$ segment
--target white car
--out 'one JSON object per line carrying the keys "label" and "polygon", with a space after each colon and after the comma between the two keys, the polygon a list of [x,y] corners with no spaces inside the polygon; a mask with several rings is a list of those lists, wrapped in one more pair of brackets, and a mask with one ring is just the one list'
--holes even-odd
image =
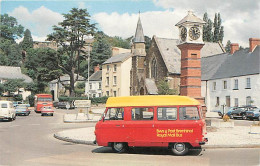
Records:
{"label": "white car", "polygon": [[7,120],[11,121],[16,119],[16,112],[13,106],[13,103],[10,101],[0,101],[0,120]]}

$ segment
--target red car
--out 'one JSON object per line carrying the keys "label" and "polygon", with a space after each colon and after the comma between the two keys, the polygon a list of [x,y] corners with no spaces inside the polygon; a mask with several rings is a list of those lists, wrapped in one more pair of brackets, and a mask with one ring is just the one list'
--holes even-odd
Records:
{"label": "red car", "polygon": [[48,115],[49,115],[53,116],[54,112],[54,108],[50,106],[45,106],[41,108],[41,116]]}

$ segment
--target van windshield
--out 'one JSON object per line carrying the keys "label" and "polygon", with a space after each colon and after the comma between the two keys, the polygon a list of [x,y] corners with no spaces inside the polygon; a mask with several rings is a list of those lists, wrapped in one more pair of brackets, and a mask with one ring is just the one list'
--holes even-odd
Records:
{"label": "van windshield", "polygon": [[182,120],[198,120],[200,119],[199,115],[199,111],[197,107],[180,107],[179,110],[179,119]]}
{"label": "van windshield", "polygon": [[7,103],[2,103],[1,106],[1,108],[8,108],[8,107]]}
{"label": "van windshield", "polygon": [[38,101],[43,102],[51,102],[53,100],[50,98],[38,98]]}

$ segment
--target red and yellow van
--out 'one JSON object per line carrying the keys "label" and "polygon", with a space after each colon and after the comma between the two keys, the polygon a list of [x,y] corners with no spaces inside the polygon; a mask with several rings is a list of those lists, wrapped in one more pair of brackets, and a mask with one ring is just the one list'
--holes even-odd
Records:
{"label": "red and yellow van", "polygon": [[175,155],[184,155],[188,152],[190,148],[199,147],[207,142],[207,138],[204,138],[206,131],[205,121],[202,117],[202,112],[200,102],[192,98],[184,96],[162,95],[164,96],[156,95],[151,96],[140,96],[118,97],[111,97],[107,100],[106,107],[104,114],[99,122],[97,122],[95,129],[96,141],[99,146],[111,146],[115,152],[122,152],[126,151],[128,147],[169,147]]}

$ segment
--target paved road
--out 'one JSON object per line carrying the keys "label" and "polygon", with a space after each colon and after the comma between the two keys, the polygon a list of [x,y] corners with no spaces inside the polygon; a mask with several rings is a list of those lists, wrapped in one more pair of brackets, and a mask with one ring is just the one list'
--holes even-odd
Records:
{"label": "paved road", "polygon": [[260,165],[260,149],[207,149],[204,151],[193,151],[187,156],[172,156],[169,150],[164,148],[140,148],[130,149],[130,153],[120,154],[112,153],[111,148],[100,147],[96,146],[80,145],[64,142],[53,138],[53,134],[63,130],[83,127],[94,126],[94,123],[64,124],[62,121],[63,114],[67,112],[73,112],[73,110],[58,110],[53,117],[41,117],[40,115],[33,112],[29,117],[23,116],[18,117],[14,122],[0,122],[0,165],[44,166],[71,165],[88,165],[92,166],[99,165],[130,165],[128,166],[138,165],[190,165]]}

